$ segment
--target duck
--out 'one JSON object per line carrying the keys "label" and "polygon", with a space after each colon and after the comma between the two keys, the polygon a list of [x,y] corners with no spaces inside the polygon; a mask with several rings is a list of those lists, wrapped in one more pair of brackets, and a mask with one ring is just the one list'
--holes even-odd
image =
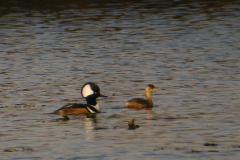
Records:
{"label": "duck", "polygon": [[[83,85],[81,89],[81,94],[84,99],[85,97],[86,102],[87,102],[86,104],[76,103],[70,103],[53,112],[55,114],[61,114],[62,116],[62,113],[74,115],[85,114],[91,114],[100,113],[100,108],[97,102],[97,98],[100,97],[108,97],[106,96],[101,94],[99,86],[94,83],[90,82],[88,82]],[[64,112],[61,112],[62,111]]]}
{"label": "duck", "polygon": [[124,105],[126,108],[141,109],[153,107],[153,103],[151,97],[151,92],[159,89],[154,86],[155,85],[150,84],[146,86],[145,91],[146,99],[138,98],[134,98],[126,102]]}

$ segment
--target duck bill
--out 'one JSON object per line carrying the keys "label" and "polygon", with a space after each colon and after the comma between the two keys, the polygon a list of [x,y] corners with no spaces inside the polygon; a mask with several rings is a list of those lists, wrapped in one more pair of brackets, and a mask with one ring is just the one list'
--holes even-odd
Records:
{"label": "duck bill", "polygon": [[109,97],[107,96],[101,94],[100,93],[98,97]]}
{"label": "duck bill", "polygon": [[158,90],[158,88],[154,88],[153,90]]}

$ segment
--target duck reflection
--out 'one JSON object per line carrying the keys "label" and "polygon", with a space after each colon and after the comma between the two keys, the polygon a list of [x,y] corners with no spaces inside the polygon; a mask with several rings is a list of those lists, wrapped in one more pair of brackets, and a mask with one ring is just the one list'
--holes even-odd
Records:
{"label": "duck reflection", "polygon": [[95,120],[94,120],[91,118],[87,118],[86,122],[84,124],[85,136],[85,140],[90,141],[94,141],[95,138],[94,127],[95,122],[96,124]]}

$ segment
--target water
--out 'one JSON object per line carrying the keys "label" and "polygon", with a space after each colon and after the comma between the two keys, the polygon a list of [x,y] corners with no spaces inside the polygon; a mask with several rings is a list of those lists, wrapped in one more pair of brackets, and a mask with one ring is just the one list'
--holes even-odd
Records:
{"label": "water", "polygon": [[[239,43],[240,35],[240,4],[236,1],[216,1],[212,2],[201,0],[197,1],[115,1],[61,2],[51,1],[31,2],[11,1],[7,2],[1,1],[0,14],[0,116],[0,159],[175,159],[239,159],[240,151],[239,111],[240,63],[240,47]],[[97,83],[101,89],[101,93],[109,98],[99,98],[98,101],[103,113],[99,114],[95,120],[83,116],[71,117],[69,122],[50,122],[62,116],[49,114],[67,103],[74,102],[84,102],[80,93],[81,86],[88,81]],[[130,110],[123,107],[124,103],[131,98],[138,97],[144,98],[144,89],[147,84],[153,84],[160,89],[152,93],[152,97],[154,104],[152,111],[140,110]],[[140,127],[135,130],[128,130],[127,122],[134,118]]]}

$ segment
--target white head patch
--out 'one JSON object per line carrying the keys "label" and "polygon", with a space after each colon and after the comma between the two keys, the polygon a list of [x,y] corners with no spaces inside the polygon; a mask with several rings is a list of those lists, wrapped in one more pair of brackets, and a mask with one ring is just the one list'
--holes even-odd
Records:
{"label": "white head patch", "polygon": [[82,90],[82,94],[84,98],[85,98],[90,95],[94,94],[93,90],[91,89],[90,84],[88,84],[84,86]]}

